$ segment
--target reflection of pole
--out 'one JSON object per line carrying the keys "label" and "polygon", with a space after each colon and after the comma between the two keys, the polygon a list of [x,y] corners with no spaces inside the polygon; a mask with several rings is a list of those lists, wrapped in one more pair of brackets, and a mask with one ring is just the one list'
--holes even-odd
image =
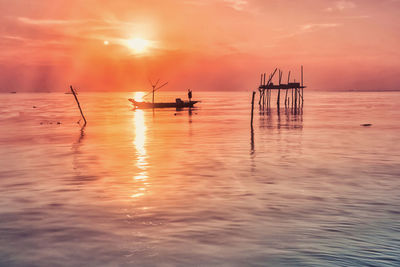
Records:
{"label": "reflection of pole", "polygon": [[252,124],[251,127],[251,154],[254,154],[255,150],[254,145],[254,130]]}
{"label": "reflection of pole", "polygon": [[294,106],[294,99],[293,88],[291,88],[291,106],[292,110]]}
{"label": "reflection of pole", "polygon": [[251,115],[251,127],[253,124],[253,118],[254,104],[254,99],[256,92],[253,91],[252,96],[252,100]]}
{"label": "reflection of pole", "polygon": [[87,122],[82,111],[80,104],[76,95],[75,91],[71,85],[70,87],[71,91],[73,94],[77,103],[79,109],[82,117],[84,121],[84,125],[86,125]]}

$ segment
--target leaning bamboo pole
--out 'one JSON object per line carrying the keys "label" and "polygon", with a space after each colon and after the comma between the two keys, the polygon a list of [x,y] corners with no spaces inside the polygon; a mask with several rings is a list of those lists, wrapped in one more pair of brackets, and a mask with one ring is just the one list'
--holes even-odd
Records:
{"label": "leaning bamboo pole", "polygon": [[82,117],[84,121],[84,125],[88,124],[87,123],[86,119],[81,108],[80,104],[76,95],[76,93],[72,86],[70,86],[71,91],[74,96],[74,97],[76,101]]}

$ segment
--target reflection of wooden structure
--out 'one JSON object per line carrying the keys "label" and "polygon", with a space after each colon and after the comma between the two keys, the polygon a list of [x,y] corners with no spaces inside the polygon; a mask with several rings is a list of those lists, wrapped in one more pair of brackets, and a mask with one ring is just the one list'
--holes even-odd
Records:
{"label": "reflection of wooden structure", "polygon": [[258,89],[260,94],[259,103],[260,109],[271,108],[272,90],[277,90],[277,107],[279,111],[281,100],[281,93],[285,93],[284,99],[285,108],[292,108],[295,112],[299,109],[303,107],[304,97],[304,88],[306,88],[303,84],[303,66],[301,66],[301,83],[295,81],[290,83],[290,76],[291,72],[289,71],[288,75],[288,79],[286,84],[282,83],[283,72],[279,69],[278,76],[279,74],[278,84],[274,84],[272,81],[278,69],[275,69],[273,73],[269,75],[268,81],[266,83],[266,73],[262,74],[261,75],[260,85]]}

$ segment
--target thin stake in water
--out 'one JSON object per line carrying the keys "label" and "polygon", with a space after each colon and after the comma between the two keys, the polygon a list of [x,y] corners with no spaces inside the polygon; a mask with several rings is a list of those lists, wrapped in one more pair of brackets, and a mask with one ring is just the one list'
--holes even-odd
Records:
{"label": "thin stake in water", "polygon": [[82,110],[80,104],[76,95],[76,93],[72,86],[70,86],[71,91],[74,96],[76,101],[82,117],[84,121],[84,125],[86,125],[87,122],[84,115]]}

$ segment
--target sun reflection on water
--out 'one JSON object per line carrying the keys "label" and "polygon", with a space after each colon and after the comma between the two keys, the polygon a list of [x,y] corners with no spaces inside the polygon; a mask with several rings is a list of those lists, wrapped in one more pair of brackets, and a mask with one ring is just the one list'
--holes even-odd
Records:
{"label": "sun reflection on water", "polygon": [[139,171],[133,178],[135,183],[137,183],[134,193],[130,196],[133,198],[137,198],[142,196],[147,192],[147,188],[150,184],[147,182],[148,178],[147,167],[148,167],[146,147],[145,148],[146,142],[146,136],[147,128],[145,122],[145,115],[143,110],[135,110],[134,117],[135,134],[135,138],[133,143],[135,147],[137,156],[136,166],[138,167]]}

